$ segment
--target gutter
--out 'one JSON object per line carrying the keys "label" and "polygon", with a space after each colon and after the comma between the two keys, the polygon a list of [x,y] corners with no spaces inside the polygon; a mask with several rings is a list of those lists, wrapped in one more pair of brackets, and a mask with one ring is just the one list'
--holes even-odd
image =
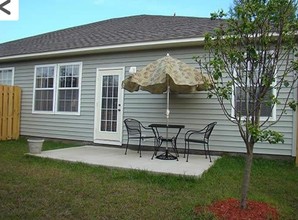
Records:
{"label": "gutter", "polygon": [[196,46],[203,45],[204,41],[204,37],[198,37],[200,38],[179,39],[160,41],[156,41],[136,43],[131,43],[115,45],[104,46],[92,47],[73,49],[66,50],[62,50],[47,52],[34,53],[17,55],[2,57],[0,57],[0,63],[9,62],[13,61],[30,60],[44,58],[48,58],[60,56],[67,56],[93,54],[114,52],[127,51],[132,51],[148,49],[174,48],[179,47],[192,46]]}

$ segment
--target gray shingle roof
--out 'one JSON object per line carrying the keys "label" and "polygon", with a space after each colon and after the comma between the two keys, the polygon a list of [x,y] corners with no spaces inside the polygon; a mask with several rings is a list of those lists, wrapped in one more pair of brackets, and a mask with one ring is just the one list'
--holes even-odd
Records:
{"label": "gray shingle roof", "polygon": [[199,37],[203,37],[206,32],[211,31],[217,26],[219,25],[220,21],[216,21],[206,18],[171,16],[138,15],[140,16],[134,16],[111,19],[80,26],[65,29],[47,33],[6,43],[0,44],[0,57],[38,53],[84,48],[117,45],[131,43],[136,43],[158,41],[166,40],[183,39]]}

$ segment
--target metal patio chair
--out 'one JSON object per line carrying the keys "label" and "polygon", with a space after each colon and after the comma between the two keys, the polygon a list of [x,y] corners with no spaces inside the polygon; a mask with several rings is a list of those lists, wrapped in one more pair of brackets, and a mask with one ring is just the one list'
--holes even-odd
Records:
{"label": "metal patio chair", "polygon": [[149,136],[144,135],[143,132],[143,131],[147,130],[152,132],[152,129],[147,127],[143,126],[141,122],[135,119],[129,118],[124,120],[124,123],[126,127],[128,136],[127,141],[125,153],[126,156],[127,152],[130,138],[131,139],[137,139],[139,140],[138,149],[139,154],[140,152],[140,157],[142,156],[141,153],[141,142],[146,139],[149,139],[154,138],[154,140],[156,139],[155,135]]}
{"label": "metal patio chair", "polygon": [[[199,143],[204,145],[204,149],[206,160],[207,158],[207,153],[209,156],[210,162],[212,162],[210,154],[209,143],[209,139],[214,127],[217,123],[218,122],[215,122],[208,124],[206,127],[200,130],[190,130],[186,132],[185,137],[185,142],[184,157],[185,159],[186,149],[187,147],[187,158],[186,162],[188,162],[190,147],[189,148],[190,143]],[[207,149],[206,147],[207,144]]]}

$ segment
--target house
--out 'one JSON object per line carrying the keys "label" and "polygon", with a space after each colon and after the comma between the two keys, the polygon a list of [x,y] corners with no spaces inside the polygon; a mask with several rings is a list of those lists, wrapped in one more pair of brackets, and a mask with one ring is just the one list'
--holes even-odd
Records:
{"label": "house", "polygon": [[[86,141],[103,144],[120,145],[126,142],[127,136],[123,123],[123,119],[132,117],[141,121],[146,125],[155,122],[165,122],[166,94],[156,95],[145,92],[130,93],[121,89],[121,82],[135,66],[138,69],[157,59],[168,54],[196,67],[197,63],[191,57],[204,53],[203,42],[205,33],[214,29],[221,22],[203,18],[190,17],[141,15],[107,20],[39,35],[27,38],[0,44],[0,83],[19,85],[22,89],[21,126],[20,135]],[[246,152],[245,147],[236,127],[225,118],[216,99],[207,99],[206,91],[195,94],[172,94],[170,104],[171,114],[170,123],[184,124],[187,129],[198,129],[213,121],[218,123],[212,135],[211,146],[211,151],[230,152]],[[296,156],[296,132],[297,126],[295,113],[289,111],[276,126],[284,135],[286,143],[272,145],[265,143],[257,143],[255,153],[273,155]],[[181,131],[178,147],[184,148],[183,137],[185,131]]]}

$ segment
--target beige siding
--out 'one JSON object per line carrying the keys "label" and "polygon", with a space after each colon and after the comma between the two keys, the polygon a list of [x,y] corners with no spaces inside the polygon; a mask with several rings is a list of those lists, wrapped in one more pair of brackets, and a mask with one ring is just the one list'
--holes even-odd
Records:
{"label": "beige siding", "polygon": [[[11,65],[4,65],[15,67],[15,84],[22,87],[21,135],[68,139],[89,141],[93,141],[94,123],[96,68],[121,67],[125,67],[127,76],[129,67],[135,66],[139,69],[151,62],[169,53],[174,57],[179,59],[191,65],[197,66],[192,57],[203,52],[201,49],[191,48],[187,49],[160,50],[124,53],[93,55],[88,56],[43,60],[37,60],[33,62],[21,62]],[[32,114],[34,65],[63,63],[65,62],[83,62],[81,99],[81,114],[73,116],[67,115]],[[171,112],[170,119],[170,123],[176,124],[183,124],[187,127],[181,133],[178,143],[178,147],[184,148],[183,139],[186,129],[200,129],[210,122],[217,121],[218,123],[214,130],[210,144],[211,150],[233,152],[245,152],[245,147],[240,137],[236,126],[226,119],[216,99],[207,99],[207,92],[201,92],[197,94],[185,94],[181,95],[173,94],[170,95],[170,106]],[[135,118],[147,125],[151,123],[165,123],[166,94],[155,95],[145,92],[138,92],[132,93],[124,91],[124,107],[123,118]],[[285,143],[273,145],[260,143],[256,145],[255,153],[291,155],[293,143],[293,113],[290,110],[275,127],[278,130],[283,132],[285,136]],[[125,128],[123,126],[123,144],[127,141]],[[191,147],[200,149],[199,144]],[[170,131],[170,135],[174,135],[176,131]],[[277,108],[277,113],[280,114],[280,108]],[[284,91],[283,96],[285,97],[287,91]],[[149,141],[144,144],[151,145]]]}

